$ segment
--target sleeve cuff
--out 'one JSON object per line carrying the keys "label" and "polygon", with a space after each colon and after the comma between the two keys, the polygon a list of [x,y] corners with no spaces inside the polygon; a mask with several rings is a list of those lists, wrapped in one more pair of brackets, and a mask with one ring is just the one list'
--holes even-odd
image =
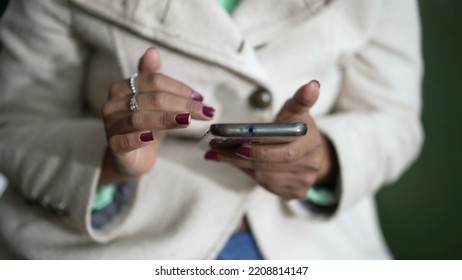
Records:
{"label": "sleeve cuff", "polygon": [[[107,225],[111,223],[121,212],[131,199],[133,195],[134,187],[132,182],[128,182],[118,185],[113,184],[104,186],[107,190],[101,192],[112,193],[113,197],[109,200],[103,202],[107,205],[100,209],[94,209],[95,205],[93,205],[93,209],[91,213],[91,225],[93,229],[98,230],[102,229]],[[105,203],[110,202],[107,204]],[[102,206],[103,204],[99,205]]]}

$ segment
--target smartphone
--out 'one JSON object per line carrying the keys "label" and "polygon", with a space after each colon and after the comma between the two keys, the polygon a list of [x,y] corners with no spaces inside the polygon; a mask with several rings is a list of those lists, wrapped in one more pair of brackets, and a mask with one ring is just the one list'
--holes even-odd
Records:
{"label": "smartphone", "polygon": [[202,142],[213,148],[231,149],[236,148],[244,144],[274,144],[287,143],[295,140],[307,134],[308,129],[306,123],[220,123],[218,124],[212,124],[207,132],[204,136]]}

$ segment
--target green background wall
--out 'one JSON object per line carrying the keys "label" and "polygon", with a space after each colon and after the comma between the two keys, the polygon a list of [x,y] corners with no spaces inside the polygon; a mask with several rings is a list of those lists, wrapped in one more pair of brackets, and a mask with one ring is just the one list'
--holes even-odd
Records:
{"label": "green background wall", "polygon": [[425,144],[420,158],[415,164],[396,184],[382,189],[377,198],[382,226],[387,241],[395,257],[399,259],[462,259],[462,92],[461,88],[462,76],[462,0],[420,0],[423,34],[423,48],[425,67],[424,89],[423,91],[424,107],[422,118],[426,136]]}
{"label": "green background wall", "polygon": [[[420,0],[419,4],[422,18],[424,59],[426,68],[423,93],[424,101],[423,120],[426,136],[425,144],[420,158],[416,163],[396,184],[384,188],[377,196],[380,218],[386,239],[395,257],[399,259],[462,259],[462,150],[460,146],[462,142],[462,91],[459,84],[462,80],[462,0]],[[0,14],[5,6],[6,1],[0,1]]]}

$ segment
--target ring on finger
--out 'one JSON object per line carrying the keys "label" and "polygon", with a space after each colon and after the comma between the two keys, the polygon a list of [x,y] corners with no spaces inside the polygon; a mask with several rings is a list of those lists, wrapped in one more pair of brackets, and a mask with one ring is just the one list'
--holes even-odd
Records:
{"label": "ring on finger", "polygon": [[137,111],[139,107],[137,101],[136,102],[136,97],[138,94],[138,89],[137,89],[135,81],[137,76],[138,76],[138,73],[134,73],[130,78],[129,83],[130,81],[130,87],[133,94],[132,98],[130,100],[129,107],[131,112],[133,112]]}

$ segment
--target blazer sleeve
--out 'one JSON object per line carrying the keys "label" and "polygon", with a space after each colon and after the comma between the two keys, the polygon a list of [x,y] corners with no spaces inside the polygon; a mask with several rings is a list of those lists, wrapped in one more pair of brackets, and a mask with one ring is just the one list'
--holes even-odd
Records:
{"label": "blazer sleeve", "polygon": [[13,191],[19,191],[25,199],[56,214],[69,225],[81,232],[94,235],[90,223],[90,206],[99,177],[101,164],[106,145],[103,125],[100,119],[85,116],[82,88],[85,60],[88,54],[87,47],[73,35],[71,28],[71,13],[66,1],[16,1],[10,1],[1,23],[0,32],[3,48],[0,57],[0,171],[6,175]]}
{"label": "blazer sleeve", "polygon": [[365,197],[371,197],[382,185],[390,183],[397,179],[403,172],[417,157],[423,142],[423,131],[420,123],[422,64],[420,45],[420,30],[417,1],[385,0],[375,26],[371,28],[369,38],[363,48],[343,61],[343,73],[342,90],[334,113],[317,121],[319,128],[333,143],[336,148],[340,169],[341,196],[337,212],[347,209]]}

